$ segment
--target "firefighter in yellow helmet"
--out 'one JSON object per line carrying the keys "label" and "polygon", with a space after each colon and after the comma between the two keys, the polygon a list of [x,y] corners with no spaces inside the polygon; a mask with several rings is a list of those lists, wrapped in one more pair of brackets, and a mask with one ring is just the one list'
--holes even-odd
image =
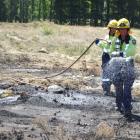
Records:
{"label": "firefighter in yellow helmet", "polygon": [[[117,31],[115,35],[120,42],[121,56],[126,57],[133,57],[135,55],[136,51],[136,38],[130,34],[130,22],[125,18],[123,18],[119,20],[117,26],[118,31]],[[114,49],[115,51],[115,48]]]}
{"label": "firefighter in yellow helmet", "polygon": [[109,22],[107,26],[109,28],[117,28],[117,22],[118,24],[117,20],[114,19],[110,21]]}
{"label": "firefighter in yellow helmet", "polygon": [[96,44],[96,45],[103,49],[102,62],[102,66],[107,63],[110,59],[110,55],[112,51],[111,48],[114,48],[110,46],[113,44],[111,44],[112,40],[113,39],[116,32],[117,26],[118,25],[117,20],[113,19],[114,20],[110,20],[107,26],[109,30],[109,34],[105,36],[105,40],[106,40],[110,43],[107,44],[106,42],[102,41],[101,41],[98,39],[97,38],[95,42]]}
{"label": "firefighter in yellow helmet", "polygon": [[[107,44],[105,41],[101,41],[98,39],[96,39],[96,45],[103,49],[102,60],[102,69],[110,59],[110,55],[112,52],[113,50],[111,49],[115,47],[112,47],[113,43],[112,45],[112,41],[116,32],[117,26],[118,25],[117,20],[113,19],[114,20],[110,20],[107,26],[107,27],[109,30],[109,34],[105,36],[105,40],[109,41],[108,42]],[[104,95],[109,95],[110,93],[111,81],[108,79],[106,79],[102,78],[102,82],[103,92]]]}
{"label": "firefighter in yellow helmet", "polygon": [[[133,58],[136,52],[136,38],[130,34],[130,22],[125,18],[123,18],[119,20],[117,25],[118,31],[115,38],[121,43],[119,43],[120,53],[121,51],[120,56],[125,57],[130,60],[132,68],[134,66],[134,62]],[[132,98],[131,95],[131,88],[133,85],[134,80],[130,79],[132,80],[126,80],[125,83],[121,83],[123,84],[118,86],[124,86],[123,87],[123,91],[119,91],[119,93],[116,93],[116,102],[118,109],[118,111],[121,111],[123,107],[123,109],[125,117],[131,118],[131,112],[132,108],[131,103]],[[120,87],[116,87],[118,88]],[[115,51],[115,48],[114,49]]]}
{"label": "firefighter in yellow helmet", "polygon": [[125,29],[129,29],[130,27],[130,22],[125,18],[123,18],[119,20],[117,26],[118,28]]}

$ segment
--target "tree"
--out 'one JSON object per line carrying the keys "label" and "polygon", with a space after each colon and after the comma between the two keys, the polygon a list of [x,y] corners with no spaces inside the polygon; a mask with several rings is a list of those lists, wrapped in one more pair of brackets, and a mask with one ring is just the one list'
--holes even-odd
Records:
{"label": "tree", "polygon": [[103,10],[104,6],[104,1],[102,0],[92,0],[91,13],[91,20],[90,24],[96,26],[103,24],[102,23],[103,18],[102,20],[102,15],[104,8]]}
{"label": "tree", "polygon": [[86,25],[88,24],[96,26],[102,26],[106,25],[109,20],[113,19],[117,19],[124,17],[128,18],[131,22],[131,26],[140,27],[140,0],[1,0],[0,3],[0,21],[18,22],[27,22],[35,20],[44,20],[48,19],[55,22],[59,24],[81,25]]}
{"label": "tree", "polygon": [[6,8],[5,1],[0,1],[0,21],[6,21],[7,19],[6,11],[7,9]]}
{"label": "tree", "polygon": [[68,11],[67,2],[69,1],[65,0],[55,0],[54,3],[54,12],[55,10],[54,17],[55,19],[53,20],[57,23],[64,24],[67,20],[67,9]]}

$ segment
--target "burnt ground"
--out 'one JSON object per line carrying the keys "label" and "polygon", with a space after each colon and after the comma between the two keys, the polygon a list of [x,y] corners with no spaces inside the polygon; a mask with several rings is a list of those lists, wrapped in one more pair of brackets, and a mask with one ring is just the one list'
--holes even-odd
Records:
{"label": "burnt ground", "polygon": [[[48,70],[44,69],[23,67],[12,66],[6,65],[2,65],[0,70],[1,74],[1,78],[0,87],[0,94],[6,96],[1,96],[0,102],[1,106],[0,113],[0,139],[3,140],[69,140],[87,140],[102,139],[125,140],[129,139],[136,140],[140,139],[140,103],[139,98],[133,96],[133,121],[128,123],[121,113],[115,111],[115,97],[111,96],[103,96],[100,84],[100,78],[93,76],[89,77],[85,76],[85,90],[84,85],[81,89],[69,87],[69,85],[62,85],[61,83],[57,83],[62,86],[64,90],[57,92],[53,92],[48,90],[49,85],[57,84],[56,83],[56,81],[48,83],[43,83],[48,80],[43,78],[48,74],[52,74],[53,71]],[[97,130],[98,125],[103,122],[105,122],[109,125],[105,129],[111,128],[111,134],[108,132],[104,132],[101,136]],[[78,71],[72,71],[72,70],[57,78],[59,79],[71,77],[79,79],[80,75]],[[86,88],[88,84],[91,85],[93,84],[92,88],[88,89]],[[140,79],[137,77],[137,81]],[[43,79],[41,84],[41,79]],[[33,76],[35,77],[33,80]]]}
{"label": "burnt ground", "polygon": [[[99,139],[107,140],[111,139],[116,140],[125,140],[129,139],[136,140],[140,140],[140,99],[139,101],[140,93],[140,75],[139,71],[140,65],[138,65],[138,69],[137,78],[134,85],[133,103],[133,122],[127,122],[123,116],[123,115],[115,111],[115,96],[103,96],[102,92],[100,74],[101,56],[102,50],[95,45],[91,48],[89,52],[85,55],[67,72],[60,76],[49,79],[45,79],[46,76],[52,75],[63,70],[76,60],[95,38],[103,38],[109,31],[105,28],[98,27],[57,25],[46,21],[44,22],[35,22],[27,24],[15,23],[0,23],[0,107],[0,139],[3,140],[101,140]],[[139,46],[140,31],[137,29],[132,29],[134,34],[137,38],[137,45]],[[50,86],[57,85],[61,87],[61,90],[54,92],[50,91]],[[135,60],[140,63],[139,47],[138,49],[137,56]]]}

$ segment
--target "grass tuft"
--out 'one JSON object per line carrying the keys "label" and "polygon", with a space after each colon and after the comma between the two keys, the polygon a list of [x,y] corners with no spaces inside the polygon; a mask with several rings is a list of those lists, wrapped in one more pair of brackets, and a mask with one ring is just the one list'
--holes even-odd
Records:
{"label": "grass tuft", "polygon": [[46,25],[46,26],[43,27],[43,34],[46,35],[52,35],[54,32],[54,30],[50,27]]}

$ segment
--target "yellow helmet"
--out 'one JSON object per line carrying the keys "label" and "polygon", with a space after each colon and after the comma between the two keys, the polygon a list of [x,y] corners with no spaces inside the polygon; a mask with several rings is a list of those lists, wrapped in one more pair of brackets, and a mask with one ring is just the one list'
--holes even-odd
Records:
{"label": "yellow helmet", "polygon": [[130,28],[130,22],[125,18],[123,18],[119,20],[117,26],[119,28]]}
{"label": "yellow helmet", "polygon": [[109,22],[107,26],[109,28],[117,28],[117,20],[114,19],[110,21]]}

